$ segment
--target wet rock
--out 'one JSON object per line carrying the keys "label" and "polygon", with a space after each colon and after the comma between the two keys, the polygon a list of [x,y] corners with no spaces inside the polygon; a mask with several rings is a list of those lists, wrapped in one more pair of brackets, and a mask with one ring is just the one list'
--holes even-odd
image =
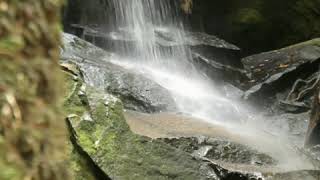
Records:
{"label": "wet rock", "polygon": [[[151,139],[136,135],[131,132],[122,114],[123,111],[121,102],[116,98],[101,91],[97,91],[89,86],[84,86],[83,82],[79,81],[76,84],[76,88],[70,96],[65,101],[65,109],[69,115],[67,120],[71,134],[72,141],[77,151],[81,152],[82,157],[86,157],[91,159],[98,168],[113,179],[129,179],[133,178],[138,179],[164,179],[169,177],[173,177],[179,179],[201,179],[202,175],[198,171],[200,164],[187,154],[174,149],[159,142],[152,142]],[[84,118],[89,113],[92,120],[89,121]],[[79,92],[84,90],[84,94]]]}
{"label": "wet rock", "polygon": [[[242,66],[239,55],[240,51],[238,47],[223,40],[213,35],[209,35],[203,32],[196,32],[182,31],[176,28],[157,28],[152,31],[151,28],[149,33],[155,33],[155,41],[161,51],[163,51],[163,54],[168,54],[174,49],[178,49],[184,46],[191,47],[192,53],[196,56],[200,55],[204,58],[217,63],[228,68],[228,66],[238,68],[242,68]],[[137,50],[136,44],[138,40],[139,41],[133,33],[132,30],[123,28],[119,30],[111,31],[107,31],[102,29],[98,27],[93,27],[77,25],[73,25],[78,28],[82,29],[83,33],[82,37],[85,39],[102,48],[112,52],[115,52],[122,55],[131,54]],[[213,68],[217,68],[214,65]]]}
{"label": "wet rock", "polygon": [[[199,46],[206,46],[232,50],[239,51],[240,49],[236,46],[221,39],[213,35],[210,35],[203,32],[197,32],[183,31],[179,29],[175,28],[156,28],[152,30],[154,32],[157,44],[164,47],[181,46],[188,46],[192,47]],[[86,37],[91,37],[97,39],[103,39],[111,41],[136,42],[138,40],[130,29],[126,29],[124,28],[106,33],[102,29],[98,27],[94,27],[78,25],[72,25],[76,27],[82,28],[84,33],[83,36]],[[182,39],[180,35],[184,35]]]}
{"label": "wet rock", "polygon": [[265,165],[272,165],[276,164],[276,160],[269,156],[256,150],[250,148],[244,145],[225,140],[213,138],[199,137],[198,138],[194,137],[195,138],[181,138],[167,139],[163,139],[163,141],[177,148],[192,154],[197,157],[206,158],[215,161],[230,163],[239,164],[247,164],[260,166]]}
{"label": "wet rock", "polygon": [[[221,81],[234,82],[233,84],[239,84],[246,79],[245,73],[243,73],[243,68],[240,57],[240,49],[236,46],[218,38],[218,37],[201,32],[189,32],[187,31],[183,32],[176,28],[157,28],[152,31],[147,33],[154,33],[156,43],[161,54],[165,57],[173,52],[180,52],[182,48],[186,47],[190,48],[195,63],[201,71],[205,73],[215,80]],[[129,57],[140,51],[136,43],[140,40],[133,34],[132,30],[123,28],[118,30],[110,31],[104,30],[99,27],[93,27],[77,25],[73,25],[83,30],[83,33],[82,37],[86,40],[106,50],[122,56]]]}
{"label": "wet rock", "polygon": [[72,62],[78,66],[85,80],[88,84],[97,88],[102,89],[120,98],[124,103],[125,108],[138,111],[151,113],[165,111],[175,111],[175,103],[170,93],[160,85],[142,75],[116,65],[109,62],[112,56],[110,54],[99,48],[74,36],[68,34],[64,34],[63,39],[64,44],[61,53],[62,62]]}
{"label": "wet rock", "polygon": [[[246,94],[247,97],[253,94],[271,84],[275,82],[280,80],[286,75],[295,71],[301,71],[301,66],[311,65],[312,69],[308,69],[308,75],[310,75],[318,69],[317,67],[318,61],[320,57],[320,39],[315,39],[306,42],[291,46],[278,50],[272,51],[251,56],[244,58],[242,61],[250,79],[248,86],[250,87]],[[294,82],[297,78],[297,75],[293,80]]]}
{"label": "wet rock", "polygon": [[264,130],[268,132],[272,135],[276,137],[281,137],[283,133],[284,134],[289,138],[292,143],[301,147],[303,146],[307,130],[309,117],[310,117],[310,112],[306,112],[302,113],[295,114],[291,113],[287,113],[272,115],[265,119],[265,124],[263,128]]}
{"label": "wet rock", "polygon": [[[168,39],[174,43],[174,45],[178,45],[189,46],[193,47],[198,46],[213,47],[238,51],[240,50],[238,47],[219,38],[213,35],[210,35],[203,32],[188,32],[190,31],[178,32],[181,30],[178,30],[174,31],[157,31],[156,33],[160,35],[160,37],[162,37],[166,39]],[[183,35],[185,37],[181,38],[177,38],[178,36],[174,33],[179,33]]]}
{"label": "wet rock", "polygon": [[[193,59],[194,63],[198,68],[199,70],[207,75],[216,82],[225,83],[225,82],[230,83],[240,88],[242,88],[242,84],[243,82],[247,82],[249,81],[244,69],[238,67],[238,65],[226,64],[218,61],[225,59],[223,58],[217,57],[213,57],[209,55],[204,52],[204,53],[193,52]],[[232,62],[239,62],[239,60],[236,60]],[[226,62],[228,61],[223,61]]]}
{"label": "wet rock", "polygon": [[[134,110],[142,112],[152,113],[166,111],[175,111],[175,103],[170,93],[165,89],[158,84],[147,78],[141,75],[112,64],[108,63],[104,65],[100,64],[99,67],[88,63],[90,64],[82,64],[81,68],[87,83],[96,87],[104,88],[108,92],[120,98],[123,102],[126,109]],[[101,78],[97,78],[97,72]]]}
{"label": "wet rock", "polygon": [[320,171],[316,170],[299,170],[301,171],[297,171],[282,173],[276,173],[272,175],[266,175],[266,180],[303,180],[318,180],[320,175]]}
{"label": "wet rock", "polygon": [[[79,78],[76,82],[71,73],[66,80],[66,87],[72,87],[68,84],[73,84],[75,89],[66,96],[64,106],[67,113],[68,113],[67,122],[71,136],[71,140],[74,148],[76,159],[76,174],[86,179],[87,175],[84,168],[82,174],[79,170],[79,161],[87,161],[93,169],[93,176],[102,179],[180,179],[186,180],[201,179],[226,180],[231,178],[235,180],[240,179],[257,179],[255,175],[228,170],[208,160],[194,158],[189,153],[173,147],[159,140],[153,140],[149,138],[133,134],[126,123],[123,114],[122,104],[118,99],[111,95],[105,93],[87,85]],[[90,120],[86,117],[91,116]]]}
{"label": "wet rock", "polygon": [[263,180],[263,176],[259,173],[252,173],[237,171],[229,170],[221,167],[216,164],[209,161],[210,163],[206,164],[214,171],[211,171],[216,173],[216,176],[208,176],[207,179],[227,180]]}
{"label": "wet rock", "polygon": [[103,61],[107,61],[111,58],[112,54],[105,51],[100,48],[95,46],[90,43],[83,40],[73,35],[67,33],[63,33],[62,35],[62,39],[63,43],[61,48],[60,59],[65,60],[69,59],[76,60],[80,62],[84,61],[85,60],[89,60],[97,63]]}
{"label": "wet rock", "polygon": [[[220,166],[214,166],[217,165],[213,162],[218,162],[221,164],[225,163],[229,163],[235,165],[244,164],[248,164],[257,167],[261,166],[262,167],[271,166],[277,167],[277,162],[271,157],[265,154],[259,152],[253,149],[247,147],[243,145],[224,140],[211,138],[199,137],[192,138],[184,138],[166,139],[162,139],[165,143],[189,153],[205,162],[211,162],[207,165],[213,168],[214,176],[219,178],[217,179],[226,180],[264,180],[262,179],[271,180],[295,180],[299,179],[314,180],[318,179],[320,172],[319,170],[305,170],[282,172],[273,172],[269,170],[263,170],[263,172],[259,172],[259,170],[256,170],[255,173],[247,173],[247,172],[231,170],[227,168],[223,168]],[[312,158],[308,151],[308,155],[313,161],[315,167],[319,167],[319,151],[312,150],[313,156]],[[210,168],[206,170],[210,172]],[[306,157],[307,152],[304,152]]]}
{"label": "wet rock", "polygon": [[315,168],[316,169],[320,169],[320,145],[317,145],[313,146],[309,145],[308,147],[300,148],[298,149],[302,157],[303,157],[311,162]]}

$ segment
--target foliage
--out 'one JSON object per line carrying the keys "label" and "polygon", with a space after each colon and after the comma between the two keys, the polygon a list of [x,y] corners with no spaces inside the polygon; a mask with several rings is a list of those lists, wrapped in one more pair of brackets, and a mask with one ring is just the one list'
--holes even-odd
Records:
{"label": "foliage", "polygon": [[[193,10],[194,20],[193,24],[197,24],[206,31],[237,45],[242,49],[245,55],[282,48],[286,46],[315,38],[320,37],[320,0],[293,0],[289,1],[269,0],[230,0],[222,1],[200,0],[193,0]],[[195,18],[200,15],[203,18]]]}

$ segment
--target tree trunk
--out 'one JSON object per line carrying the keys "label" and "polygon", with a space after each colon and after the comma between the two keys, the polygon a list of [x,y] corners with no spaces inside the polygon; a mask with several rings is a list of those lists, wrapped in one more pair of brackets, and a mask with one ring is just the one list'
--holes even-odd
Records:
{"label": "tree trunk", "polygon": [[0,2],[0,169],[0,179],[68,179],[66,168],[62,165],[65,158],[66,135],[65,124],[58,107],[60,106],[59,93],[59,80],[60,80],[58,63],[59,55],[60,31],[61,27],[59,14],[62,0],[26,0],[22,1],[2,0]]}

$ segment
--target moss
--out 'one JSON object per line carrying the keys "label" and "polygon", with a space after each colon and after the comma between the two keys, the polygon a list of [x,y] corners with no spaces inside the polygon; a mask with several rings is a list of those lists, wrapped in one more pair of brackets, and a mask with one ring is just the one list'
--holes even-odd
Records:
{"label": "moss", "polygon": [[85,101],[79,98],[77,93],[79,93],[81,86],[82,88],[83,82],[79,79],[74,77],[74,75],[65,72],[64,75],[64,82],[63,88],[65,91],[64,97],[65,97],[64,103],[63,107],[64,107],[65,112],[71,112],[79,116],[83,116],[81,115],[87,110],[85,104],[84,106]]}
{"label": "moss", "polygon": [[71,143],[70,141],[68,144],[68,150],[70,158],[69,167],[71,168],[72,172],[72,174],[75,180],[95,180],[96,178],[94,174],[95,173],[91,171],[91,168],[89,162],[75,149]]}
{"label": "moss", "polygon": [[[81,130],[77,132],[77,136],[78,140],[81,145],[87,152],[87,153],[91,154],[96,153],[97,149],[95,147],[95,141],[94,141],[96,134],[93,134],[93,138],[92,136],[88,136],[87,133],[95,133],[95,132],[92,125],[89,125],[90,122],[83,121],[80,123],[80,127],[79,127]],[[88,125],[83,125],[86,124]]]}

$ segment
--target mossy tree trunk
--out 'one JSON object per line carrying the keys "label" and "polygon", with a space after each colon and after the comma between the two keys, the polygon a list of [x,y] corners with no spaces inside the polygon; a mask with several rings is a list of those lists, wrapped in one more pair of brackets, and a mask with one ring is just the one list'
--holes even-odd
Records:
{"label": "mossy tree trunk", "polygon": [[59,70],[58,61],[59,57],[60,21],[59,17],[62,0],[1,0],[0,3],[0,169],[0,179],[67,179],[68,175],[66,169],[62,165],[65,160],[64,153],[66,142],[66,137],[65,124],[58,107],[60,103],[59,96]]}

